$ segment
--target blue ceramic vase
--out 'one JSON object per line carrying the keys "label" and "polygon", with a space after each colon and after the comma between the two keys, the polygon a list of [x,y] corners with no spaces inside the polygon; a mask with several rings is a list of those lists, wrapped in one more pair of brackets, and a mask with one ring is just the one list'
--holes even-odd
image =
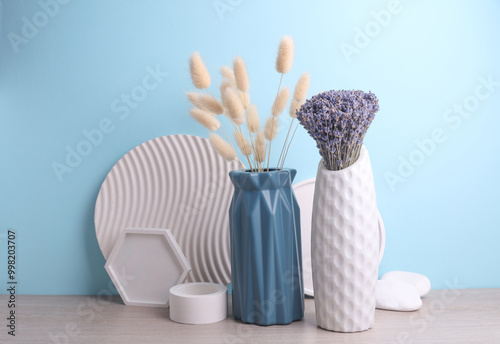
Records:
{"label": "blue ceramic vase", "polygon": [[232,289],[232,304],[234,317],[246,323],[253,323],[261,325],[286,324],[302,319],[304,315],[304,302],[301,247],[300,212],[292,187],[292,182],[297,171],[293,169],[283,169],[266,172],[232,171],[229,174],[234,187],[234,193],[229,211],[230,225]]}

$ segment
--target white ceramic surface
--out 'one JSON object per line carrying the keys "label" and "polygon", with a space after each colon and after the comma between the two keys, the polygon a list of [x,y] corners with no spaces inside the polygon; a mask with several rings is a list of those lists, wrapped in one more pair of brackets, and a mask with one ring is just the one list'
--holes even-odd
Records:
{"label": "white ceramic surface", "polygon": [[411,272],[397,271],[392,271],[384,274],[381,278],[381,280],[392,280],[405,282],[409,283],[415,287],[418,292],[420,297],[424,296],[430,292],[431,288],[431,283],[429,279],[425,276],[421,274]]}
{"label": "white ceramic surface", "polygon": [[170,289],[170,319],[173,321],[186,324],[209,324],[224,320],[227,316],[227,288],[223,285],[212,283],[201,283],[189,283],[176,285]]}
{"label": "white ceramic surface", "polygon": [[412,284],[406,282],[393,280],[378,280],[376,286],[376,309],[399,311],[414,311],[420,309],[423,304],[418,292]]}
{"label": "white ceramic surface", "polygon": [[[313,279],[312,275],[311,252],[311,230],[312,212],[314,196],[315,178],[311,178],[300,182],[293,185],[294,191],[300,208],[301,224],[301,235],[302,251],[303,269],[304,291],[305,295],[314,297]],[[382,259],[385,249],[385,227],[380,213],[378,213],[378,221],[380,233],[379,265]]]}
{"label": "white ceramic surface", "polygon": [[106,263],[105,268],[126,305],[168,307],[169,289],[173,286],[183,282],[191,269],[187,260],[170,231],[165,229],[127,229],[122,232],[111,253]]}
{"label": "white ceramic surface", "polygon": [[95,206],[95,224],[97,239],[103,255],[107,259],[114,245],[124,228],[169,228],[185,254],[193,269],[187,281],[204,281],[225,284],[230,283],[230,257],[228,211],[233,191],[228,172],[240,168],[236,162],[228,162],[218,155],[211,146],[208,140],[200,137],[185,135],[173,135],[156,138],[139,145],[126,154],[110,171],[101,187]]}
{"label": "white ceramic surface", "polygon": [[310,296],[314,296],[313,282],[311,260],[311,226],[314,192],[315,182],[315,178],[305,180],[293,185],[294,192],[300,209],[301,231],[302,264],[303,268],[304,294]]}
{"label": "white ceramic surface", "polygon": [[379,237],[378,214],[373,177],[367,149],[363,147],[357,162],[345,169],[338,171],[328,171],[320,161],[316,182],[313,209],[311,241],[315,305],[317,324],[324,329],[341,332],[354,332],[367,330],[373,326],[375,309],[375,287],[378,275],[379,249]]}

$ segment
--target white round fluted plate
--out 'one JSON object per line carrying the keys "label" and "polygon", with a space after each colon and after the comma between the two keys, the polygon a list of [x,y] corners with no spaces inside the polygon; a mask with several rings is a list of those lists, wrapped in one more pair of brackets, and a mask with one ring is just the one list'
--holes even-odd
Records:
{"label": "white round fluted plate", "polygon": [[[311,255],[311,229],[312,213],[315,185],[315,178],[311,178],[300,182],[293,185],[294,192],[300,209],[301,227],[302,258],[303,266],[304,294],[308,296],[314,296]],[[379,265],[381,263],[385,248],[385,228],[380,213],[378,213],[380,237],[379,256]]]}
{"label": "white round fluted plate", "polygon": [[230,283],[230,251],[228,210],[234,190],[227,172],[240,168],[238,163],[226,161],[215,152],[208,140],[200,137],[187,135],[173,135],[156,138],[136,147],[129,152],[112,168],[102,185],[97,198],[95,209],[95,224],[97,239],[103,255],[107,259],[120,235],[127,228],[169,228],[193,268],[186,281],[193,282],[211,282],[225,284]]}

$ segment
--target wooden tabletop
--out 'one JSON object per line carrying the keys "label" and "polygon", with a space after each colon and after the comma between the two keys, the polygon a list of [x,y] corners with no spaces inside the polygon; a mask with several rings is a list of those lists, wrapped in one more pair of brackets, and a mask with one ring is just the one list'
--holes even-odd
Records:
{"label": "wooden tabletop", "polygon": [[7,334],[8,311],[6,295],[0,296],[0,343],[124,343],[326,343],[385,343],[389,344],[430,343],[500,343],[500,289],[470,289],[466,290],[435,290],[425,297],[422,308],[415,312],[397,312],[376,310],[375,327],[368,331],[348,334],[325,331],[316,326],[314,310],[314,300],[306,299],[306,312],[304,320],[287,325],[268,326],[246,325],[229,318],[221,322],[208,325],[185,325],[172,322],[169,318],[169,309],[128,306],[124,306],[119,297],[99,296],[17,296],[16,313],[16,334],[15,338]]}

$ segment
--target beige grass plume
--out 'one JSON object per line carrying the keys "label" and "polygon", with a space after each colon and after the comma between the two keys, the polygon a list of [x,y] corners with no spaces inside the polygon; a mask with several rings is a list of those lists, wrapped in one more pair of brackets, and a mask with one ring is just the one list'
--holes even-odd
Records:
{"label": "beige grass plume", "polygon": [[201,105],[206,109],[211,112],[219,115],[223,113],[223,109],[220,103],[220,102],[215,99],[210,95],[202,93],[201,92],[198,96],[198,100]]}
{"label": "beige grass plume", "polygon": [[217,134],[212,133],[209,137],[209,140],[212,145],[219,155],[220,155],[225,159],[229,161],[233,161],[236,157],[236,153],[232,146],[229,144]]}
{"label": "beige grass plume", "polygon": [[232,88],[234,87],[228,79],[223,79],[221,82],[219,89],[220,91],[221,97],[225,88]]}
{"label": "beige grass plume", "polygon": [[223,77],[224,78],[228,79],[233,85],[236,85],[236,82],[235,75],[233,71],[230,67],[226,66],[222,66],[220,70],[220,72]]}
{"label": "beige grass plume", "polygon": [[243,106],[237,93],[233,88],[228,87],[223,90],[222,99],[224,107],[228,113],[227,114],[234,123],[238,125],[242,125],[245,121],[245,112]]}
{"label": "beige grass plume", "polygon": [[266,155],[266,150],[267,150],[265,138],[264,134],[262,130],[258,130],[255,141],[255,148],[254,155],[255,159],[258,163],[262,163],[265,161]]}
{"label": "beige grass plume", "polygon": [[240,99],[243,106],[246,111],[250,105],[250,94],[247,92],[239,92]]}
{"label": "beige grass plume", "polygon": [[290,117],[295,118],[296,118],[296,111],[304,104],[305,100],[302,100],[298,101],[297,99],[293,98],[291,102],[289,111]]}
{"label": "beige grass plume", "polygon": [[192,81],[195,87],[199,89],[205,89],[209,87],[211,83],[211,78],[209,73],[199,53],[194,51],[190,58],[190,70]]}
{"label": "beige grass plume", "polygon": [[234,134],[235,140],[242,154],[248,157],[252,152],[252,148],[249,142],[245,136],[239,131],[234,131]]}
{"label": "beige grass plume", "polygon": [[307,92],[309,87],[310,81],[310,77],[308,73],[303,73],[297,82],[297,83],[294,90],[294,94],[293,98],[299,101],[305,100],[307,96]]}
{"label": "beige grass plume", "polygon": [[195,92],[186,92],[186,95],[188,99],[192,104],[194,107],[202,109],[204,108],[203,106],[199,100],[198,96],[199,94]]}
{"label": "beige grass plume", "polygon": [[267,119],[266,124],[264,130],[264,135],[267,140],[272,141],[276,138],[278,132],[278,128],[279,124],[278,121],[278,117],[272,116],[271,116]]}
{"label": "beige grass plume", "polygon": [[276,60],[276,70],[280,73],[284,73],[282,74],[288,73],[291,69],[293,63],[294,51],[294,43],[292,38],[288,36],[284,36],[281,41],[279,46],[277,59]]}
{"label": "beige grass plume", "polygon": [[213,115],[211,113],[199,108],[195,108],[191,109],[190,114],[195,120],[204,126],[209,130],[211,131],[215,131],[220,128],[220,123],[218,119]]}
{"label": "beige grass plume", "polygon": [[277,116],[281,114],[284,110],[286,106],[289,96],[289,91],[288,87],[283,87],[280,91],[278,95],[275,99],[274,103],[272,107],[272,114],[273,116]]}
{"label": "beige grass plume", "polygon": [[233,67],[236,81],[236,85],[239,90],[243,92],[247,92],[249,89],[249,79],[245,64],[243,58],[239,57],[234,58]]}
{"label": "beige grass plume", "polygon": [[249,130],[254,133],[258,131],[260,127],[260,120],[257,108],[255,104],[251,104],[248,109],[247,112],[247,125]]}

